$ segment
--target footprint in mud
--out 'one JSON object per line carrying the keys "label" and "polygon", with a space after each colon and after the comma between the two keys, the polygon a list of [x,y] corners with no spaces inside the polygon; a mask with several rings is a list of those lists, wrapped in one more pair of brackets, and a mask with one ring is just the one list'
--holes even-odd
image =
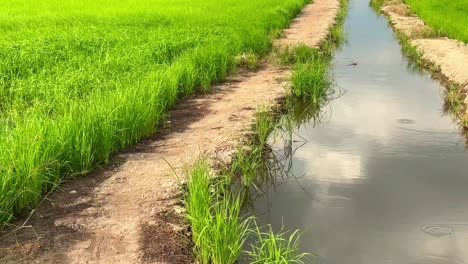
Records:
{"label": "footprint in mud", "polygon": [[422,227],[422,230],[426,233],[432,236],[439,237],[449,235],[453,232],[453,229],[447,226],[437,225],[427,225]]}
{"label": "footprint in mud", "polygon": [[397,119],[397,122],[401,124],[415,124],[416,122],[415,120],[409,119]]}

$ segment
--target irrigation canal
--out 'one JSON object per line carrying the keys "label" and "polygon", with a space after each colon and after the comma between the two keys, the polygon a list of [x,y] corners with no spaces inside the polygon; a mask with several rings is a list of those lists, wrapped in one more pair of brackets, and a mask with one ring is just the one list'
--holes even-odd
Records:
{"label": "irrigation canal", "polygon": [[[401,47],[384,17],[379,15],[370,7],[368,0],[350,0],[350,8],[344,25],[348,41],[335,55],[333,70],[335,83],[347,93],[331,102],[321,110],[321,120],[313,120],[301,125],[294,131],[293,140],[294,153],[289,161],[294,175],[255,202],[256,214],[263,222],[272,224],[275,229],[280,229],[283,224],[289,229],[304,229],[301,245],[302,250],[318,254],[317,261],[333,264],[449,264],[468,263],[468,155],[465,139],[450,116],[444,113],[443,88],[437,81],[432,80],[429,73],[417,69],[402,54]],[[274,147],[279,156],[287,147],[277,143]]]}

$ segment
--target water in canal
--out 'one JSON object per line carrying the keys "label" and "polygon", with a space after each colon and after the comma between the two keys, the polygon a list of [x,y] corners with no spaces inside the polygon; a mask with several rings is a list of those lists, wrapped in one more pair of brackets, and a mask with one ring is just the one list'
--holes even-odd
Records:
{"label": "water in canal", "polygon": [[[296,178],[290,178],[255,202],[255,209],[262,222],[271,223],[276,230],[283,225],[290,229],[303,229],[301,250],[319,255],[323,263],[338,264],[449,264],[468,263],[468,153],[465,148],[465,140],[450,117],[443,114],[443,88],[426,73],[417,72],[411,69],[384,17],[379,17],[369,6],[368,0],[350,0],[350,6],[344,27],[347,33],[348,42],[335,56],[333,71],[336,84],[346,91],[344,95],[332,101],[322,110],[324,118],[318,123],[313,120],[302,125],[294,131],[293,146],[296,150],[291,158],[292,170]],[[279,155],[284,146],[277,143],[274,147]],[[355,61],[357,65],[348,67]],[[307,263],[315,263],[310,258]]]}

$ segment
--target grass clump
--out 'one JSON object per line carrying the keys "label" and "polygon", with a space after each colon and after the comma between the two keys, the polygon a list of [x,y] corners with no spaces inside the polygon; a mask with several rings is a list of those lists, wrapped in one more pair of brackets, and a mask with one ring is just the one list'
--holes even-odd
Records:
{"label": "grass clump", "polygon": [[305,253],[299,253],[300,234],[298,229],[288,237],[286,233],[282,230],[278,233],[273,232],[271,226],[268,226],[267,231],[261,231],[263,230],[256,225],[251,231],[258,240],[250,245],[251,249],[246,252],[249,259],[249,263],[254,264],[303,264],[303,258],[309,254]]}
{"label": "grass clump", "polygon": [[[195,245],[194,250],[197,261],[202,264],[226,264],[235,263],[239,257],[245,240],[249,221],[241,219],[240,215],[242,203],[241,196],[236,196],[227,189],[226,183],[218,179],[212,179],[209,166],[203,162],[199,162],[194,167],[189,175],[188,192],[185,201],[188,219],[192,229],[193,241]],[[215,180],[220,182],[214,183]]]}
{"label": "grass clump", "polygon": [[293,94],[298,97],[307,98],[311,100],[315,103],[319,103],[319,102],[326,94],[328,89],[332,83],[328,75],[328,63],[320,58],[316,58],[307,63],[301,64],[295,64],[292,77],[291,77],[293,89]]}
{"label": "grass clump", "polygon": [[271,111],[268,111],[264,108],[260,108],[256,113],[255,123],[253,129],[253,136],[246,142],[244,147],[238,148],[226,173],[240,179],[244,186],[253,186],[257,189],[268,181],[269,160],[270,148],[268,144],[268,139],[270,132],[276,127],[275,116]]}
{"label": "grass clump", "polygon": [[318,50],[303,44],[292,47],[288,46],[280,50],[276,51],[276,55],[281,65],[286,65],[303,64],[309,62],[310,59],[318,56]]}
{"label": "grass clump", "polygon": [[326,100],[332,92],[329,88],[332,86],[333,82],[329,72],[329,67],[333,57],[333,53],[345,40],[345,33],[342,26],[345,18],[348,7],[348,0],[340,0],[340,9],[336,18],[336,24],[332,27],[326,40],[322,42],[319,48],[312,48],[302,45],[288,49],[280,57],[282,61],[293,64],[293,73],[291,79],[293,95],[303,100],[307,100],[320,105],[322,101]]}
{"label": "grass clump", "polygon": [[[193,168],[189,174],[189,178],[185,200],[185,204],[187,211],[187,218],[192,228],[192,239],[194,243],[194,252],[196,260],[201,264],[227,264],[236,263],[239,258],[246,256],[254,263],[304,263],[300,260],[307,254],[299,253],[298,247],[300,236],[296,230],[287,240],[283,231],[275,235],[271,228],[266,232],[262,232],[260,227],[255,223],[252,217],[241,217],[243,192],[237,193],[229,188],[230,178],[212,176],[209,166],[201,160]],[[248,237],[255,242],[252,246],[252,251],[242,250]]]}
{"label": "grass clump", "polygon": [[304,45],[300,45],[293,47],[288,47],[276,52],[276,55],[280,64],[287,65],[292,65],[293,69],[292,70],[291,83],[293,96],[300,98],[303,100],[310,100],[317,103],[323,99],[332,83],[329,72],[329,67],[331,59],[332,47],[334,45],[328,44],[332,41],[326,41],[321,49],[313,48]]}

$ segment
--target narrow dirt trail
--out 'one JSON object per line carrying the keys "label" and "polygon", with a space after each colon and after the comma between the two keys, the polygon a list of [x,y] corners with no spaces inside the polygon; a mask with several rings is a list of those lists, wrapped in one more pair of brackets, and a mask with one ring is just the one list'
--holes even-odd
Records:
{"label": "narrow dirt trail", "polygon": [[[252,73],[244,72],[213,88],[212,94],[198,95],[184,100],[174,109],[170,111],[168,124],[154,135],[132,148],[117,155],[111,165],[101,170],[67,182],[49,196],[33,214],[25,226],[0,241],[0,263],[191,263],[191,250],[181,245],[178,232],[184,232],[177,215],[179,199],[174,170],[181,178],[183,170],[202,154],[219,157],[227,161],[239,142],[250,130],[256,107],[273,104],[287,93],[289,69],[263,63],[258,71]],[[286,32],[280,42],[289,45],[299,43],[316,46],[326,37],[339,9],[339,0],[316,0],[314,4],[309,4]],[[21,226],[25,218],[13,223]],[[8,234],[8,229],[2,236]]]}

